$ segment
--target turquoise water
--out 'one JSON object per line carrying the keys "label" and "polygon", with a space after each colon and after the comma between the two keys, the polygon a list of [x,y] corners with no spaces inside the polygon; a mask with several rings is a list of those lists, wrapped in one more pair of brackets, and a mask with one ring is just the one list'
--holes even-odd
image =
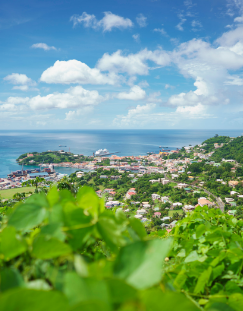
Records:
{"label": "turquoise water", "polygon": [[[42,131],[0,131],[0,177],[6,177],[10,172],[22,168],[16,163],[16,159],[20,155],[27,152],[54,150],[64,149],[66,151],[70,150],[70,152],[87,155],[92,155],[96,150],[105,148],[112,152],[119,152],[118,155],[145,155],[149,152],[158,152],[160,146],[172,149],[181,148],[182,146],[193,145],[200,143],[206,139],[211,137],[216,134],[234,137],[241,135],[243,130],[54,130],[46,130]],[[58,168],[58,172],[69,174],[75,171],[75,169],[67,168]],[[68,147],[59,147],[59,145],[63,145]]]}

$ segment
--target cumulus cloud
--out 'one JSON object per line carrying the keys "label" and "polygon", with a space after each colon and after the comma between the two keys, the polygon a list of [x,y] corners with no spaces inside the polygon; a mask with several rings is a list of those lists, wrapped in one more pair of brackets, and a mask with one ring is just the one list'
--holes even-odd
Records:
{"label": "cumulus cloud", "polygon": [[26,91],[30,89],[30,87],[32,87],[36,86],[36,82],[29,78],[24,74],[15,73],[11,73],[13,74],[6,76],[3,80],[8,82],[11,84],[16,85],[12,88],[14,89],[24,91]]}
{"label": "cumulus cloud", "polygon": [[147,16],[146,18],[143,14],[139,14],[136,19],[137,22],[140,27],[146,27],[147,25]]}
{"label": "cumulus cloud", "polygon": [[46,51],[53,50],[57,50],[56,47],[52,46],[49,46],[45,43],[35,43],[37,44],[33,44],[31,47],[31,48],[35,48],[35,49],[37,48],[42,49]]}
{"label": "cumulus cloud", "polygon": [[10,108],[13,110],[25,107],[29,109],[35,110],[50,109],[59,109],[76,108],[80,109],[86,107],[92,107],[107,99],[102,96],[95,90],[90,91],[85,89],[80,86],[75,86],[77,87],[72,87],[66,90],[65,92],[61,93],[58,92],[44,96],[39,95],[32,97],[9,97],[5,102],[1,102],[0,109],[4,110],[8,110]]}
{"label": "cumulus cloud", "polygon": [[129,28],[133,26],[132,22],[129,18],[125,18],[118,15],[116,15],[110,12],[104,12],[104,16],[105,15],[102,19],[98,21],[94,15],[87,14],[86,12],[83,12],[82,15],[73,15],[70,19],[73,23],[74,27],[79,24],[83,24],[84,27],[89,28],[89,27],[95,29],[101,29],[104,31],[102,32],[110,31],[114,28],[123,29]]}
{"label": "cumulus cloud", "polygon": [[101,71],[119,72],[122,73],[126,72],[130,75],[148,75],[149,71],[149,65],[145,62],[149,60],[154,62],[158,65],[163,66],[169,65],[171,61],[170,53],[165,52],[161,49],[152,51],[145,49],[136,54],[122,55],[122,52],[119,50],[110,55],[107,53],[104,54],[102,58],[98,61],[97,66]]}
{"label": "cumulus cloud", "polygon": [[118,76],[114,73],[102,74],[99,69],[95,68],[91,68],[84,63],[76,60],[70,60],[68,61],[56,61],[53,66],[50,67],[43,72],[41,76],[40,81],[48,83],[54,83],[69,84],[73,83],[86,84],[108,84],[113,85],[119,82]]}
{"label": "cumulus cloud", "polygon": [[140,86],[136,85],[132,87],[129,92],[122,92],[117,95],[118,100],[119,99],[134,100],[141,100],[145,98],[146,97],[146,93]]}

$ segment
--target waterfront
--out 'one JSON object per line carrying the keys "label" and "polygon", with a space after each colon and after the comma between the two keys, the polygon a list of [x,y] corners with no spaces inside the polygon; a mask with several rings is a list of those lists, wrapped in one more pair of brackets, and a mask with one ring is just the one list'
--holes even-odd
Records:
{"label": "waterfront", "polygon": [[[46,130],[42,131],[0,131],[0,177],[6,177],[10,172],[22,168],[16,162],[16,158],[23,153],[36,151],[41,152],[49,150],[56,150],[63,149],[66,151],[70,150],[73,153],[88,155],[92,155],[96,150],[105,148],[112,152],[119,152],[118,156],[131,155],[145,155],[149,152],[159,152],[159,146],[171,148],[171,150],[189,145],[194,145],[200,143],[206,139],[215,135],[216,133],[220,135],[237,136],[242,134],[242,130],[54,130]],[[70,174],[76,170],[75,168],[65,168],[61,167],[56,169],[59,173]],[[68,147],[59,147],[59,145],[63,145]]]}

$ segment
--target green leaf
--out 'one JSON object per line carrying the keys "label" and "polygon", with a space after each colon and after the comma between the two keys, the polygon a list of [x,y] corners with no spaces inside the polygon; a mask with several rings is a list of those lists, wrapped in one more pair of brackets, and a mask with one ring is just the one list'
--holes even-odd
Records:
{"label": "green leaf", "polygon": [[137,291],[132,287],[126,283],[122,280],[118,279],[107,279],[106,282],[108,286],[110,293],[111,298],[113,303],[121,303],[128,302],[132,300],[136,299],[137,295]]}
{"label": "green leaf", "polygon": [[198,261],[200,257],[199,256],[197,252],[196,251],[192,251],[185,259],[185,263],[194,262],[194,261]]}
{"label": "green leaf", "polygon": [[88,186],[83,186],[79,191],[77,195],[77,199],[78,205],[89,212],[93,217],[97,217],[98,215],[101,211],[102,207],[102,203],[97,195],[93,189],[94,188],[86,187]]}
{"label": "green leaf", "polygon": [[110,309],[111,308],[104,303],[105,302],[97,301],[99,302],[93,301],[84,301],[86,302],[82,302],[70,307],[68,310],[69,311],[109,311]]}
{"label": "green leaf", "polygon": [[146,231],[143,225],[140,220],[133,217],[132,217],[129,219],[130,225],[132,228],[137,234],[141,239],[144,239],[147,235]]}
{"label": "green leaf", "polygon": [[0,296],[0,311],[16,311],[20,310],[29,311],[61,311],[59,310],[66,311],[67,309],[67,303],[65,298],[60,292],[52,291],[46,291],[26,289],[16,289],[7,291]]}
{"label": "green leaf", "polygon": [[187,279],[188,276],[184,273],[186,272],[185,270],[181,270],[180,272],[175,279],[173,284],[176,288],[181,289],[185,283]]}
{"label": "green leaf", "polygon": [[242,311],[243,309],[243,295],[239,293],[235,293],[231,295],[230,294],[228,301],[228,305],[236,311]]}
{"label": "green leaf", "polygon": [[33,246],[32,255],[40,259],[49,259],[58,257],[63,255],[67,255],[67,254],[72,252],[70,246],[66,244],[55,238],[49,238],[46,236],[40,235],[34,239]]}
{"label": "green leaf", "polygon": [[203,271],[200,275],[197,282],[196,286],[194,290],[194,293],[199,293],[204,292],[205,287],[207,284],[209,280],[212,273],[212,268],[210,265],[208,269]]}
{"label": "green leaf", "polygon": [[47,199],[50,206],[52,207],[56,204],[57,204],[60,199],[59,192],[58,192],[56,187],[54,185],[49,191],[47,195]]}
{"label": "green leaf", "polygon": [[23,287],[25,284],[23,279],[19,272],[16,269],[12,268],[6,268],[0,271],[0,291],[5,291],[15,287]]}
{"label": "green leaf", "polygon": [[125,241],[122,235],[123,227],[122,225],[117,224],[113,218],[109,217],[101,217],[97,223],[97,227],[98,231],[101,236],[101,237],[113,251],[116,251],[118,247],[124,245]]}
{"label": "green leaf", "polygon": [[168,239],[164,240],[157,239],[149,241],[143,242],[144,241],[139,241],[126,246],[121,249],[116,260],[114,269],[114,273],[118,278],[125,279],[127,283],[134,287],[139,289],[143,289],[147,288],[156,284],[160,281],[162,274],[162,267],[165,258],[171,248],[172,240]]}
{"label": "green leaf", "polygon": [[197,226],[196,231],[196,237],[198,238],[202,236],[205,232],[206,230],[206,226],[203,224],[199,224],[201,225]]}
{"label": "green leaf", "polygon": [[21,254],[26,251],[27,247],[27,245],[16,233],[16,229],[13,227],[6,227],[2,232],[0,236],[1,243],[0,244],[0,251],[4,256],[4,260],[9,260]]}
{"label": "green leaf", "polygon": [[72,272],[67,272],[64,278],[64,292],[69,301],[72,305],[76,304],[80,302],[90,301],[91,300],[97,302],[103,302],[108,306],[110,302],[109,290],[104,280],[98,280],[87,278],[83,278],[79,277],[76,273]]}
{"label": "green leaf", "polygon": [[42,235],[46,235],[48,237],[53,237],[59,239],[60,241],[64,241],[66,236],[62,231],[62,227],[61,223],[53,223],[42,227],[41,230],[40,234]]}
{"label": "green leaf", "polygon": [[225,268],[225,266],[222,262],[222,264],[215,267],[214,266],[213,273],[213,280],[214,280],[219,276],[221,275]]}
{"label": "green leaf", "polygon": [[164,293],[160,290],[158,289],[149,289],[151,290],[144,291],[142,294],[142,301],[144,302],[147,311],[169,311],[176,310],[185,311],[199,311],[200,307],[196,305],[196,302],[194,302],[183,295],[183,294],[175,292],[168,292],[168,291]]}
{"label": "green leaf", "polygon": [[8,224],[11,226],[13,226],[18,230],[24,230],[26,231],[39,225],[44,219],[46,214],[46,210],[45,209],[42,205],[38,204],[37,205],[34,199],[34,203],[26,203],[28,202],[18,205],[17,207],[14,211],[10,216]]}

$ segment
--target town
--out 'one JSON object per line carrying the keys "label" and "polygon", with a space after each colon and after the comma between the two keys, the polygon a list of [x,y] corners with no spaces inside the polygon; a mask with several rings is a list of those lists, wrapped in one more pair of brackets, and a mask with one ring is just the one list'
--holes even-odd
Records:
{"label": "town", "polygon": [[[242,165],[235,160],[222,158],[219,163],[213,160],[218,151],[225,146],[233,144],[235,138],[217,136],[206,141],[200,145],[183,147],[179,150],[161,151],[157,154],[153,154],[138,156],[120,156],[116,155],[106,156],[91,156],[75,155],[77,162],[48,163],[39,165],[40,169],[32,169],[11,173],[8,178],[0,180],[0,186],[2,190],[14,188],[22,188],[40,177],[40,186],[47,187],[54,183],[61,188],[76,189],[84,185],[89,185],[95,190],[98,196],[105,198],[105,208],[110,209],[122,208],[127,217],[135,217],[142,221],[149,232],[162,229],[171,230],[179,219],[185,217],[187,213],[192,211],[198,206],[207,206],[211,208],[219,208],[222,212],[226,212],[231,215],[242,215],[243,211]],[[55,172],[55,167],[62,166],[75,168],[76,172],[69,176]],[[26,154],[25,158],[32,165],[34,154]],[[74,157],[69,152],[59,151],[67,157]]]}

